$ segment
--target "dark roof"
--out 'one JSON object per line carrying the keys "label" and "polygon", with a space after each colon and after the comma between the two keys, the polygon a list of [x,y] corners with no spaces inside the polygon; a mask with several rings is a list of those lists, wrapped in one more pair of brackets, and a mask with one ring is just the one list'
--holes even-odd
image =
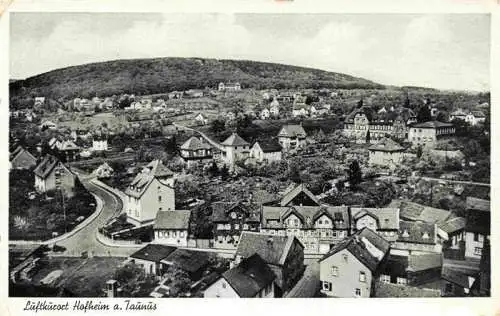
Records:
{"label": "dark roof", "polygon": [[444,279],[450,282],[458,285],[464,288],[470,288],[469,279],[469,275],[465,274],[463,271],[443,266],[441,274],[442,279]]}
{"label": "dark roof", "polygon": [[235,256],[240,256],[243,258],[247,258],[256,253],[268,264],[279,265],[283,265],[294,241],[301,243],[293,236],[279,236],[260,233],[248,232],[243,232],[241,235],[237,250],[236,251]]}
{"label": "dark roof", "polygon": [[160,261],[168,265],[173,265],[183,270],[191,273],[196,272],[205,267],[209,264],[209,259],[210,257],[208,253],[203,251],[198,251],[183,249],[177,249],[166,257]]}
{"label": "dark roof", "polygon": [[427,253],[429,254],[409,255],[408,260],[408,270],[413,272],[422,271],[430,269],[441,268],[443,264],[443,258],[441,253]]}
{"label": "dark roof", "polygon": [[[287,207],[263,206],[262,211],[262,221],[261,223],[263,228],[284,228],[285,220],[290,214],[294,214],[301,220],[302,228],[313,228],[316,220],[323,215],[325,215],[331,219],[336,230],[337,229],[348,229],[349,219],[348,208],[345,206],[329,206],[323,205],[321,206],[293,206]],[[272,220],[276,220],[278,223],[271,223]]]}
{"label": "dark roof", "polygon": [[297,196],[301,193],[305,194],[318,205],[320,205],[319,201],[314,194],[307,189],[304,184],[297,184],[294,189],[291,190],[286,193],[283,197],[280,203],[281,206],[286,206]]}
{"label": "dark roof", "polygon": [[34,170],[35,175],[36,175],[42,178],[46,178],[52,171],[57,164],[60,163],[59,159],[51,155],[46,155],[43,159],[36,167]]}
{"label": "dark roof", "polygon": [[450,123],[446,123],[437,121],[427,121],[429,122],[418,123],[413,125],[412,127],[417,128],[432,128],[449,127],[453,127],[454,125]]}
{"label": "dark roof", "polygon": [[379,112],[370,106],[365,105],[360,108],[355,109],[346,117],[345,121],[348,123],[353,123],[354,119],[357,114],[364,114],[367,118],[371,125],[379,124],[380,125],[387,125],[392,123],[395,121],[400,120],[406,123],[410,118],[416,117],[414,111],[408,108],[404,107],[398,107],[392,110],[388,110]]}
{"label": "dark roof", "polygon": [[191,213],[191,211],[187,210],[176,210],[174,211],[161,211],[157,212],[157,215],[155,220],[154,229],[189,229],[189,224]]}
{"label": "dark roof", "polygon": [[125,194],[138,198],[142,196],[148,187],[151,182],[156,178],[164,178],[173,176],[173,172],[163,165],[160,160],[154,160],[146,166],[143,169],[140,173],[139,172],[125,191]]}
{"label": "dark roof", "polygon": [[400,218],[404,220],[415,221],[421,221],[429,223],[439,223],[445,221],[451,217],[452,213],[447,210],[439,209],[419,204],[413,202],[398,200],[393,200],[388,207],[393,208],[400,208]]}
{"label": "dark roof", "polygon": [[352,216],[355,222],[356,221],[365,215],[369,215],[373,217],[377,220],[380,229],[388,229],[390,230],[399,229],[399,208],[358,208],[352,207],[351,212]]}
{"label": "dark roof", "polygon": [[471,210],[490,211],[490,201],[488,200],[472,197],[467,197],[466,200],[466,209]]}
{"label": "dark roof", "polygon": [[260,213],[252,208],[251,206],[239,201],[235,202],[215,202],[211,204],[212,212],[212,221],[217,222],[224,222],[230,220],[230,214],[232,210],[239,211],[243,213],[242,215],[247,216],[246,221],[251,221],[260,222]]}
{"label": "dark roof", "polygon": [[339,243],[332,248],[320,261],[322,261],[344,249],[346,249],[370,270],[375,271],[378,267],[380,263],[389,251],[390,246],[389,242],[370,229],[366,227],[359,231]]}
{"label": "dark roof", "polygon": [[467,209],[466,214],[466,223],[465,230],[468,232],[481,233],[479,234],[490,235],[491,215],[488,206],[488,211],[483,210],[471,209]]}
{"label": "dark roof", "polygon": [[407,297],[419,297],[417,298],[426,297],[441,297],[441,293],[440,290],[430,289],[390,283],[376,282],[375,287],[375,297],[384,298]]}
{"label": "dark roof", "polygon": [[177,249],[176,247],[167,246],[158,244],[149,244],[132,254],[129,257],[144,260],[154,262],[159,262]]}
{"label": "dark roof", "polygon": [[257,253],[251,256],[242,260],[238,266],[223,273],[222,276],[237,293],[239,297],[248,298],[253,297],[263,289],[269,285],[275,280],[276,276],[266,263]]}
{"label": "dark roof", "polygon": [[211,148],[209,145],[201,141],[196,137],[192,136],[194,137],[189,138],[186,142],[182,144],[180,148],[184,150],[192,150],[209,149]]}
{"label": "dark roof", "polygon": [[435,226],[436,225],[422,222],[418,222],[400,221],[400,227],[397,240],[400,242],[418,243],[425,244],[436,244]]}
{"label": "dark roof", "polygon": [[459,231],[464,229],[466,225],[466,219],[461,217],[456,217],[440,224],[438,226],[440,229],[449,234],[454,232]]}
{"label": "dark roof", "polygon": [[403,151],[406,149],[405,148],[401,146],[396,142],[390,138],[386,138],[380,142],[369,147],[369,150],[374,151],[395,152]]}
{"label": "dark roof", "polygon": [[251,145],[237,134],[235,133],[232,134],[232,135],[227,138],[223,143],[222,141],[222,145],[227,146],[244,146]]}
{"label": "dark roof", "polygon": [[262,150],[262,151],[266,153],[271,152],[281,152],[282,148],[278,141],[276,139],[272,139],[270,140],[260,140],[256,142]]}

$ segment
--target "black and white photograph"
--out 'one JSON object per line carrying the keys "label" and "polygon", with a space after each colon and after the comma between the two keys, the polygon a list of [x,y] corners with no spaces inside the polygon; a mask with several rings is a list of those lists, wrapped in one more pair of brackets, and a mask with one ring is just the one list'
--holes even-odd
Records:
{"label": "black and white photograph", "polygon": [[[84,12],[9,12],[8,99],[1,104],[8,107],[8,251],[8,296],[26,298],[133,298],[142,300],[126,309],[145,309],[167,298],[406,298],[491,297],[491,149],[490,49],[492,16],[487,13],[414,13]],[[81,301],[81,308],[70,303],[70,310],[102,309],[98,300]],[[28,308],[51,309],[39,303]]]}

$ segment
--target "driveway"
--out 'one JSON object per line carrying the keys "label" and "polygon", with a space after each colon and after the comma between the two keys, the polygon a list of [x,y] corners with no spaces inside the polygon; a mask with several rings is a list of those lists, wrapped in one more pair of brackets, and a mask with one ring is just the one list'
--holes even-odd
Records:
{"label": "driveway", "polygon": [[316,260],[306,267],[303,277],[299,280],[295,286],[286,296],[288,298],[310,298],[315,297],[319,290],[320,285],[319,274],[319,264]]}
{"label": "driveway", "polygon": [[57,245],[65,247],[67,250],[60,255],[78,255],[85,251],[95,256],[127,256],[136,251],[138,248],[130,247],[112,247],[104,245],[97,240],[96,235],[98,228],[102,226],[109,221],[112,217],[121,212],[122,207],[122,203],[118,196],[91,182],[83,180],[82,182],[88,190],[98,196],[103,202],[103,208],[101,212],[92,222],[70,237],[57,243]]}

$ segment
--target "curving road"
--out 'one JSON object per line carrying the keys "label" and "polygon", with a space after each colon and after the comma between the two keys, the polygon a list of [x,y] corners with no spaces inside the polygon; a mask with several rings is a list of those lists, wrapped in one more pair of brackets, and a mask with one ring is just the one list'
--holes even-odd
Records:
{"label": "curving road", "polygon": [[89,191],[99,197],[103,203],[103,208],[100,214],[91,222],[89,224],[73,235],[61,241],[57,242],[57,245],[65,247],[66,251],[60,254],[63,255],[69,256],[79,255],[83,252],[88,251],[89,254],[96,256],[128,256],[138,249],[134,247],[112,247],[104,245],[98,241],[96,235],[98,228],[104,225],[110,219],[121,211],[122,207],[122,201],[118,196],[91,182],[92,181],[82,180],[82,182]]}

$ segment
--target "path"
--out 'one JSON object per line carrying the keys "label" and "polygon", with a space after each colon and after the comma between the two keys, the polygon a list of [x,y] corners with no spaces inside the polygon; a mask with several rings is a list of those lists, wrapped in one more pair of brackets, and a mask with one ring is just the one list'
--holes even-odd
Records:
{"label": "path", "polygon": [[302,277],[292,289],[286,296],[288,298],[298,298],[303,297],[311,298],[316,296],[319,291],[320,283],[319,276],[320,278],[319,264],[316,260],[307,266]]}

